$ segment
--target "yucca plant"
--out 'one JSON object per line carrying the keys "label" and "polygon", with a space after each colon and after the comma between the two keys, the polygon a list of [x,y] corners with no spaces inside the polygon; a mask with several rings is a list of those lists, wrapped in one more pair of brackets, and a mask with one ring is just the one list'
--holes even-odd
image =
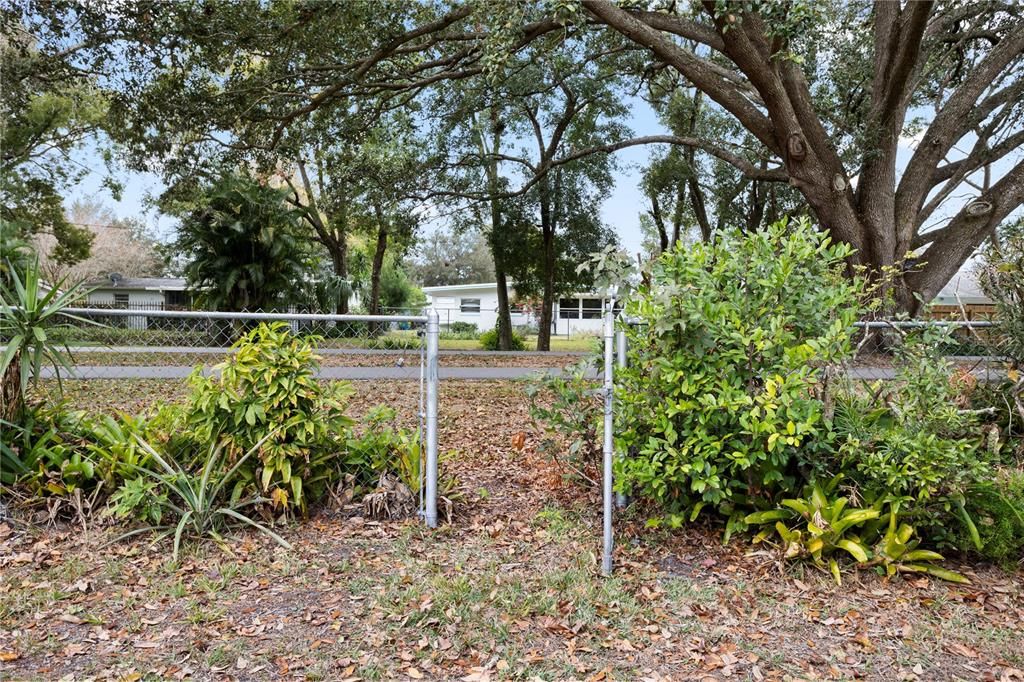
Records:
{"label": "yucca plant", "polygon": [[53,367],[61,391],[60,370],[71,371],[70,351],[65,344],[53,338],[52,329],[69,326],[68,321],[104,326],[94,321],[67,313],[66,309],[74,302],[89,293],[77,283],[64,290],[68,278],[62,278],[47,289],[41,277],[38,258],[30,266],[21,273],[12,268],[7,274],[10,283],[0,281],[0,338],[5,346],[0,362],[0,378],[3,404],[1,417],[9,421],[16,422],[24,407],[25,395],[30,385],[39,381],[44,364]]}
{"label": "yucca plant", "polygon": [[[211,446],[199,475],[191,474],[175,462],[169,461],[140,436],[133,435],[139,446],[156,466],[156,470],[140,466],[136,468],[141,478],[148,478],[157,485],[152,488],[144,486],[153,493],[148,499],[137,494],[142,484],[137,479],[127,482],[112,497],[113,513],[120,518],[141,515],[146,519],[173,519],[173,523],[151,524],[124,534],[117,540],[148,532],[158,533],[154,543],[173,536],[173,561],[177,560],[183,538],[187,536],[196,538],[209,537],[222,547],[226,547],[223,531],[239,524],[251,526],[272,539],[283,548],[290,549],[290,544],[263,524],[242,513],[242,509],[269,502],[269,499],[257,495],[244,499],[234,499],[228,492],[227,487],[248,459],[260,449],[271,433],[251,448],[226,471],[222,467],[225,445],[219,442]],[[162,506],[161,510],[154,510],[152,506],[154,502]]]}

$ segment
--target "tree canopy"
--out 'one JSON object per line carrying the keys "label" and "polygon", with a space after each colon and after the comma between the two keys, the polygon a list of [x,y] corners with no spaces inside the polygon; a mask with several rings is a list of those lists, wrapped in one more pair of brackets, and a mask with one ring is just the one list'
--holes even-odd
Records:
{"label": "tree canopy", "polygon": [[[294,158],[318,136],[311,128],[357,140],[391,112],[409,112],[417,122],[435,115],[423,102],[454,84],[481,92],[480,122],[502,104],[511,84],[530,82],[535,64],[567,65],[599,83],[594,74],[610,73],[634,93],[659,90],[669,130],[581,139],[536,159],[527,175],[510,171],[515,156],[494,145],[479,150],[503,182],[477,184],[475,195],[521,196],[542,185],[554,170],[585,158],[637,145],[670,145],[683,151],[665,155],[670,171],[651,173],[648,195],[702,228],[735,221],[728,209],[739,207],[752,228],[766,221],[757,214],[788,215],[796,197],[834,238],[854,246],[851,264],[898,272],[895,293],[904,309],[931,298],[998,225],[1023,205],[1024,18],[1012,2],[910,2],[666,2],[618,3],[608,0],[497,2],[354,1],[345,3],[241,2],[166,2],[134,0],[112,14],[99,5],[47,1],[23,15],[33,35],[51,54],[81,43],[74,58],[101,70],[114,95],[111,110],[120,142],[133,150],[138,163],[184,168],[201,156],[180,153],[184,146],[222,150],[222,158]],[[652,222],[670,235],[664,213],[652,206]],[[415,193],[451,195],[450,189],[430,186]],[[536,94],[557,93],[540,78]],[[629,89],[601,101],[623,102]],[[680,91],[690,100],[690,119],[680,100]]]}

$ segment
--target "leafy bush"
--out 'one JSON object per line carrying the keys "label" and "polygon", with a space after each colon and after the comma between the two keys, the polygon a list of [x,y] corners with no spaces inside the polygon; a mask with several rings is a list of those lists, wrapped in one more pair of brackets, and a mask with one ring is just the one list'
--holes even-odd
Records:
{"label": "leafy bush", "polygon": [[[980,555],[995,562],[1006,563],[1021,559],[1024,555],[1024,471],[1003,470],[991,480],[977,485],[966,495],[966,509],[973,521],[982,546],[977,550]],[[973,540],[968,529],[964,528],[960,531],[959,546],[972,548]]]}
{"label": "leafy bush", "polygon": [[193,474],[159,454],[149,443],[137,438],[137,442],[156,466],[152,468],[138,467],[139,476],[124,483],[112,497],[112,513],[119,518],[137,518],[149,525],[122,535],[121,539],[142,533],[153,532],[159,533],[154,542],[173,536],[173,560],[177,561],[183,537],[210,537],[223,545],[223,532],[232,526],[247,525],[255,528],[286,548],[291,547],[283,538],[262,524],[243,514],[240,510],[270,501],[258,495],[243,499],[234,494],[229,494],[227,488],[249,461],[273,436],[272,431],[238,458],[230,468],[224,467],[224,454],[229,446],[223,442],[213,445],[205,456],[200,473]]}
{"label": "leafy bush", "polygon": [[[351,432],[346,442],[346,467],[348,472],[359,472],[357,483],[365,485],[374,485],[381,474],[390,473],[395,475],[412,490],[419,490],[421,477],[421,461],[424,457],[419,434],[395,427],[396,410],[385,406],[378,406],[370,411],[363,420],[364,428],[361,433]],[[443,462],[454,454],[450,452],[439,456],[438,495],[451,497],[455,493],[458,483],[457,479],[444,470]]]}
{"label": "leafy bush", "polygon": [[649,498],[671,514],[699,510],[704,504],[725,514],[741,525],[747,509],[760,507],[756,500],[799,489],[799,465],[821,447],[825,436],[822,367],[844,359],[851,352],[850,329],[858,314],[859,282],[843,276],[849,247],[833,244],[806,221],[776,223],[763,232],[749,234],[734,230],[719,234],[714,241],[668,251],[655,261],[649,275],[626,303],[626,315],[640,323],[626,328],[629,344],[629,366],[617,374],[617,430],[619,447],[635,453],[619,463],[619,489]]}
{"label": "leafy bush", "polygon": [[[494,351],[500,350],[499,345],[499,335],[497,325],[495,328],[482,333],[479,338],[481,347],[485,350]],[[514,330],[511,331],[512,342],[510,350],[515,351],[521,351],[526,350],[526,343],[524,337]]]}
{"label": "leafy bush", "polygon": [[236,497],[245,486],[255,487],[280,507],[292,506],[305,510],[307,498],[321,495],[337,472],[336,462],[343,446],[337,435],[345,432],[352,422],[344,413],[346,401],[352,391],[347,384],[318,382],[314,375],[320,365],[314,351],[314,337],[295,338],[285,323],[261,324],[233,345],[234,354],[219,366],[220,376],[204,377],[199,369],[190,378],[192,390],[187,409],[189,426],[200,443],[222,443],[228,461],[235,461],[243,453],[259,445],[252,461],[239,469]]}
{"label": "leafy bush", "polygon": [[89,432],[84,413],[67,411],[59,405],[48,408],[36,407],[26,409],[19,424],[3,423],[0,451],[3,466],[0,470],[0,481],[6,485],[20,484],[32,495],[68,496],[83,493],[91,493],[101,480],[95,461],[87,454],[85,434]]}
{"label": "leafy bush", "polygon": [[[535,426],[543,431],[544,436],[539,449],[565,470],[570,479],[577,479],[598,488],[602,447],[603,402],[597,389],[598,385],[586,376],[592,362],[585,360],[565,368],[561,374],[545,376],[527,386],[526,392],[530,402],[530,414]],[[563,444],[568,439],[568,447]]]}
{"label": "leafy bush", "polygon": [[451,338],[457,338],[474,339],[478,337],[480,333],[477,324],[461,321],[450,322],[444,334]]}
{"label": "leafy bush", "polygon": [[[1007,373],[1008,380],[1004,392],[1008,405],[1012,405],[1020,419],[1024,421],[1024,220],[1018,220],[1006,226],[990,240],[985,253],[985,265],[981,271],[979,281],[984,291],[995,301],[1000,324],[998,332],[989,336],[992,341],[991,355],[1010,357],[1010,366]],[[1024,444],[1020,449],[1024,453]]]}
{"label": "leafy bush", "polygon": [[856,482],[861,494],[871,499],[894,498],[902,501],[905,512],[923,528],[936,530],[936,539],[941,539],[941,529],[951,522],[960,522],[969,528],[973,523],[964,508],[965,495],[970,488],[991,476],[994,454],[981,447],[983,439],[974,414],[961,408],[967,403],[952,367],[939,353],[945,334],[933,331],[907,336],[896,350],[898,370],[894,381],[873,386],[870,391],[859,393],[852,389],[839,399],[833,424],[838,450],[838,461],[831,466],[847,473]]}

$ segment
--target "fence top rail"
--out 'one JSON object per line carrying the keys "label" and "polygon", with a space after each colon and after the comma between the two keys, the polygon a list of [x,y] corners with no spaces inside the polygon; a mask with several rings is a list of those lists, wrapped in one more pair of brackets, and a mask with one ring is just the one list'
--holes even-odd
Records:
{"label": "fence top rail", "polygon": [[914,328],[937,327],[960,327],[973,328],[998,327],[1001,323],[991,320],[979,320],[975,321],[969,320],[879,320],[875,321],[859,321],[854,323],[853,327],[870,329],[887,328]]}
{"label": "fence top rail", "polygon": [[[870,329],[913,328],[939,327],[972,328],[992,328],[1001,326],[1000,321],[996,320],[877,320],[873,321],[858,321],[853,323],[853,328]],[[620,316],[619,320],[628,325],[641,325],[645,322],[630,317]]]}
{"label": "fence top rail", "polygon": [[141,317],[185,319],[229,320],[302,321],[347,322],[401,322],[424,323],[428,321],[428,315],[375,315],[296,313],[235,312],[207,311],[139,310],[111,308],[66,308],[61,311],[62,315]]}

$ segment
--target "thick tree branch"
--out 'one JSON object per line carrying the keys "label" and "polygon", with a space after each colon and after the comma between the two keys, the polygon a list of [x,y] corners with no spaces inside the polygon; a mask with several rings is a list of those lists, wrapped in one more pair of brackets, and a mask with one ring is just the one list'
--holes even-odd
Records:
{"label": "thick tree branch", "polygon": [[928,235],[931,245],[923,255],[924,267],[907,275],[906,282],[926,300],[931,300],[943,286],[1007,216],[1024,203],[1024,161],[1020,161],[1016,166],[977,198],[963,207],[946,227]]}
{"label": "thick tree branch", "polygon": [[780,156],[781,150],[773,133],[772,122],[736,89],[735,85],[721,76],[702,59],[691,52],[680,47],[658,30],[608,0],[582,0],[582,4],[587,10],[601,21],[630,39],[648,48],[660,59],[675,68],[695,85],[734,116],[769,149]]}
{"label": "thick tree branch", "polygon": [[931,180],[936,168],[955,143],[970,130],[971,113],[982,94],[998,77],[1001,72],[1024,53],[1024,22],[1019,22],[1012,30],[1008,30],[1006,36],[981,62],[953,93],[932,121],[905,170],[898,186],[895,205],[896,225],[914,225],[917,213],[921,208],[932,184]]}

